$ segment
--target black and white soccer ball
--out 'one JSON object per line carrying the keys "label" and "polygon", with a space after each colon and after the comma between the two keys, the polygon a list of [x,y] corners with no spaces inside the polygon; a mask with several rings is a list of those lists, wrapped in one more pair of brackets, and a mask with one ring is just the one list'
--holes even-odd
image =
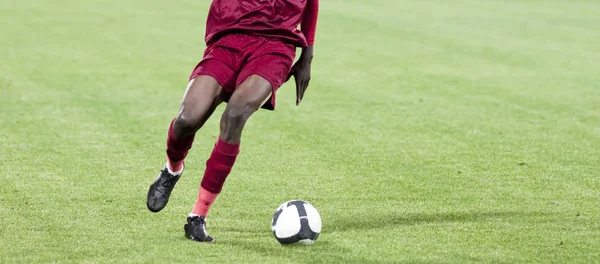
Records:
{"label": "black and white soccer ball", "polygon": [[312,245],[317,239],[321,231],[322,224],[320,215],[316,208],[307,202],[300,200],[291,200],[280,205],[275,212],[272,219],[272,230],[275,237],[280,244],[287,245],[295,244],[306,245]]}

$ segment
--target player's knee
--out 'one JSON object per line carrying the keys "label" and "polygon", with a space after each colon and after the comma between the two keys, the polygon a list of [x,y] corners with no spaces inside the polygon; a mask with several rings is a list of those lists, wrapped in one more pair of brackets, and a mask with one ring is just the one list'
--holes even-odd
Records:
{"label": "player's knee", "polygon": [[197,130],[201,121],[200,117],[195,117],[184,112],[178,115],[175,121],[174,126],[174,130],[175,136],[179,138],[187,136],[195,133]]}
{"label": "player's knee", "polygon": [[233,103],[229,103],[223,114],[221,122],[221,131],[220,135],[221,139],[227,142],[234,142],[239,140],[241,136],[242,130],[246,122],[253,112],[257,110],[252,104],[246,104],[248,103],[241,104]]}
{"label": "player's knee", "polygon": [[227,123],[231,124],[235,126],[239,125],[243,125],[250,116],[253,113],[258,109],[250,103],[230,103],[226,109],[223,117]]}

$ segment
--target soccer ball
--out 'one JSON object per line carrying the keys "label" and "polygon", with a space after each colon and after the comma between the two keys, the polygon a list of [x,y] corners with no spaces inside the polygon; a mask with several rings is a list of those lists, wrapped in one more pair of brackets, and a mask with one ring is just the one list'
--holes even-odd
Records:
{"label": "soccer ball", "polygon": [[280,244],[285,245],[297,244],[304,245],[312,245],[318,237],[321,231],[321,218],[319,213],[315,207],[305,201],[299,200],[291,200],[280,205],[275,212],[272,219],[272,230],[275,237]]}

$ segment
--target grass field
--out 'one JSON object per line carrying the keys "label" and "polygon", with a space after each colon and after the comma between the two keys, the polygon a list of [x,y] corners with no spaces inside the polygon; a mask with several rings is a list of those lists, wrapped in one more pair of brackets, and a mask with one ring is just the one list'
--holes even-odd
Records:
{"label": "grass field", "polygon": [[[209,1],[44,1],[0,1],[0,263],[194,263],[460,263],[479,262],[508,263],[600,263],[600,43],[600,1],[467,0],[438,1],[375,0],[327,0],[322,2],[311,85],[302,104],[296,108],[294,87],[290,82],[280,89],[276,112],[261,111],[252,117],[244,133],[241,155],[209,217],[208,230],[218,240],[212,245],[193,243],[183,238],[183,224],[194,203],[205,162],[218,134],[218,116],[212,118],[198,134],[187,163],[187,172],[179,182],[166,209],[154,215],[145,206],[146,191],[163,164],[167,125],[176,114],[189,74],[203,53],[204,24]],[[318,208],[323,218],[323,233],[313,247],[280,247],[270,232],[271,215],[279,204],[289,199],[306,199]]]}

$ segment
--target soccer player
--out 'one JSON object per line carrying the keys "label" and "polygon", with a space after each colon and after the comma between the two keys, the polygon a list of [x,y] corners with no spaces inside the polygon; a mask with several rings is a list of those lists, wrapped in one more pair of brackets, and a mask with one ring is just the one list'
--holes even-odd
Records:
{"label": "soccer player", "polygon": [[[318,10],[319,0],[213,0],[208,14],[205,39],[206,47],[203,58],[192,71],[177,117],[171,121],[168,132],[166,153],[167,161],[155,182],[150,186],[147,198],[147,208],[153,212],[158,212],[166,206],[173,188],[184,171],[184,160],[193,143],[195,134],[204,124],[220,103],[226,102],[227,106],[220,120],[220,134],[206,163],[206,168],[201,183],[196,205],[188,216],[184,229],[186,238],[200,242],[213,242],[214,240],[206,231],[206,219],[209,209],[221,191],[240,151],[240,141],[243,128],[249,117],[260,108],[274,111],[275,105],[275,95],[278,88],[293,75],[296,83],[296,106],[300,103],[309,83]],[[297,46],[303,50],[298,61],[294,64]]]}

